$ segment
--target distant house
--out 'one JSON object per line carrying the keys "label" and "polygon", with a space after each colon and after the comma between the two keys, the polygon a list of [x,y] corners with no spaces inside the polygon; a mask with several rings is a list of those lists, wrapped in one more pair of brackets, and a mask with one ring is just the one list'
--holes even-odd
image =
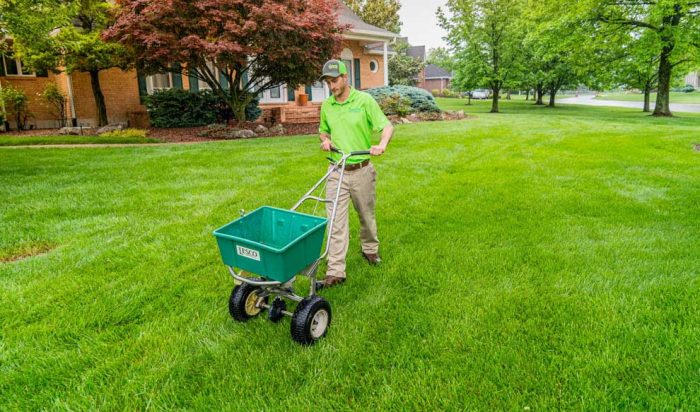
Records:
{"label": "distant house", "polygon": [[[20,61],[9,55],[2,56],[2,69],[0,73],[0,87],[9,84],[24,90],[31,100],[29,109],[33,117],[28,123],[35,128],[48,128],[57,127],[58,123],[48,108],[42,105],[37,95],[48,82],[55,81],[68,98],[67,117],[75,124],[90,126],[97,124],[97,113],[88,73],[76,72],[71,75],[49,73],[43,75],[24,71]],[[399,35],[366,23],[340,0],[336,0],[339,23],[351,27],[343,35],[343,49],[337,57],[347,64],[350,83],[359,90],[388,85],[388,57],[391,53],[389,46]],[[141,98],[158,90],[178,88],[195,91],[207,89],[208,85],[184,74],[170,73],[147,76],[139,76],[135,70],[126,71],[111,69],[100,72],[100,81],[105,99],[110,123],[127,122],[134,126],[143,127],[143,119],[147,118],[146,109]],[[278,121],[299,122],[313,122],[318,120],[320,103],[330,95],[326,84],[318,82],[293,89],[283,85],[264,91],[260,97],[260,104],[264,112],[276,108]],[[298,107],[300,94],[306,94],[310,103],[305,108]]]}
{"label": "distant house", "polygon": [[[416,86],[431,92],[434,90],[442,91],[450,88],[450,84],[453,77],[450,72],[434,64],[426,64],[424,68],[415,80],[416,80]],[[425,46],[413,46],[408,49],[407,54],[421,61],[426,62],[426,53]]]}
{"label": "distant house", "polygon": [[699,89],[700,87],[700,72],[692,72],[685,77],[685,84],[690,85],[692,85],[695,89]]}

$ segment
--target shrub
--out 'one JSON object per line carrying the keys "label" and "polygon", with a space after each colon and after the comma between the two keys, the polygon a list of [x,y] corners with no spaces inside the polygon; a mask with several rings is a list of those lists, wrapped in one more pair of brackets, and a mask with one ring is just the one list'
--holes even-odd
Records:
{"label": "shrub", "polygon": [[59,123],[59,127],[65,127],[67,122],[66,115],[66,105],[67,101],[66,97],[59,89],[55,82],[48,82],[41,93],[39,93],[39,96],[52,111]]}
{"label": "shrub", "polygon": [[695,91],[695,87],[689,84],[688,84],[679,91],[686,93],[691,93]]}
{"label": "shrub", "polygon": [[383,99],[396,93],[409,101],[412,112],[439,112],[440,110],[437,105],[433,96],[427,91],[416,87],[406,86],[387,86],[383,87],[369,89],[366,91],[376,99],[380,104]]}
{"label": "shrub", "polygon": [[[152,95],[146,97],[145,101],[151,120],[151,124],[155,127],[163,128],[200,126],[220,122],[227,122],[233,118],[233,114],[227,103],[218,96],[210,91],[192,92],[180,89],[169,89],[171,90],[158,91]],[[246,108],[246,119],[251,122],[260,116],[261,110],[258,106],[258,99],[253,99]]]}
{"label": "shrub", "polygon": [[24,91],[9,84],[4,86],[0,95],[5,107],[8,116],[13,117],[16,122],[18,130],[24,130],[26,127],[28,119],[31,115],[28,109],[29,98]]}
{"label": "shrub", "polygon": [[440,95],[440,90],[438,89],[432,89],[431,92],[434,97],[439,97]]}
{"label": "shrub", "polygon": [[122,130],[115,130],[103,133],[99,137],[114,138],[146,138],[147,131],[142,129],[129,128]]}
{"label": "shrub", "polygon": [[394,94],[383,96],[379,102],[380,108],[381,106],[383,112],[387,115],[397,115],[403,117],[413,112],[409,98],[404,97],[397,93]]}

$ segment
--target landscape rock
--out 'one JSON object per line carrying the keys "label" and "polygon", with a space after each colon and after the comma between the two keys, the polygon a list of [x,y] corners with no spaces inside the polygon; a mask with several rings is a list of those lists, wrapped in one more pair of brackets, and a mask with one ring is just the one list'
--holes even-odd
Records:
{"label": "landscape rock", "polygon": [[285,129],[283,125],[281,124],[276,124],[267,131],[273,135],[284,135],[285,133]]}
{"label": "landscape rock", "polygon": [[268,132],[268,128],[261,124],[262,125],[258,125],[254,131],[259,134],[263,134]]}
{"label": "landscape rock", "polygon": [[235,130],[230,132],[226,138],[233,138],[237,139],[242,138],[248,138],[257,137],[257,134],[251,130],[244,129],[242,130]]}
{"label": "landscape rock", "polygon": [[99,135],[110,132],[114,131],[123,130],[127,128],[127,127],[126,123],[116,123],[112,124],[109,124],[98,129],[97,129],[96,133]]}
{"label": "landscape rock", "polygon": [[93,134],[93,128],[89,127],[63,127],[65,128],[61,128],[58,132],[59,135],[89,135]]}

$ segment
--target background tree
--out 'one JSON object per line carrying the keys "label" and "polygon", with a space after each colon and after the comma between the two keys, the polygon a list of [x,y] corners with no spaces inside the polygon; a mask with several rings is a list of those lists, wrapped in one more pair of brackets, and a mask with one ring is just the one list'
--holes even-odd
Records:
{"label": "background tree", "polygon": [[447,48],[441,47],[436,48],[431,48],[428,52],[426,58],[426,64],[433,64],[444,69],[448,70],[452,70],[454,65],[454,59]]}
{"label": "background tree", "polygon": [[190,77],[206,82],[214,92],[229,104],[237,121],[245,121],[245,108],[252,99],[263,91],[286,83],[288,87],[295,88],[301,84],[310,84],[316,80],[324,62],[336,55],[340,47],[343,28],[335,17],[335,4],[333,0],[197,0],[175,0],[155,2],[139,0],[121,0],[116,23],[105,32],[105,39],[118,41],[135,54],[138,68],[145,74],[181,70],[180,65],[184,65]]}
{"label": "background tree", "polygon": [[622,55],[619,62],[612,67],[614,79],[616,84],[641,90],[644,96],[644,101],[643,112],[651,112],[650,99],[651,92],[657,87],[658,81],[658,63],[659,55],[656,51],[654,45],[656,41],[655,37],[651,32],[645,31],[637,30],[629,33],[627,42],[621,45],[621,51]]}
{"label": "background tree", "polygon": [[98,124],[102,126],[108,123],[107,109],[99,78],[100,71],[116,67],[126,68],[130,59],[124,48],[117,44],[105,42],[100,37],[102,30],[110,23],[110,12],[113,7],[112,2],[105,0],[8,0],[0,3],[1,20],[14,39],[14,49],[27,65],[35,69],[56,70],[63,67],[68,74],[77,71],[89,73],[98,116]]}
{"label": "background tree", "polygon": [[48,82],[39,96],[45,105],[53,112],[60,127],[65,127],[67,122],[66,115],[66,110],[67,98],[60,90],[55,82]]}
{"label": "background tree", "polygon": [[402,4],[397,0],[350,0],[345,2],[350,9],[358,15],[365,22],[384,29],[394,33],[400,33],[401,24],[399,13]]}
{"label": "background tree", "polygon": [[523,33],[519,32],[520,25],[515,24],[522,14],[524,5],[524,0],[448,0],[445,11],[439,8],[437,13],[441,25],[447,32],[447,41],[454,53],[456,66],[454,83],[464,91],[476,87],[488,86],[492,92],[492,113],[498,113],[500,92],[504,85],[519,67],[518,60],[522,57],[521,48]]}
{"label": "background tree", "polygon": [[389,65],[389,85],[397,85],[416,86],[419,75],[425,66],[425,63],[407,54],[409,44],[404,41],[399,41],[394,44],[395,54],[389,58],[388,67]]}
{"label": "background tree", "polygon": [[670,89],[674,70],[684,65],[698,62],[698,48],[700,48],[700,3],[696,0],[658,0],[636,1],[602,0],[594,0],[593,16],[600,21],[610,25],[626,27],[631,30],[638,30],[649,34],[651,38],[646,35],[638,37],[658,55],[658,67],[657,72],[658,90],[655,109],[653,113],[656,116],[672,116],[670,108]]}

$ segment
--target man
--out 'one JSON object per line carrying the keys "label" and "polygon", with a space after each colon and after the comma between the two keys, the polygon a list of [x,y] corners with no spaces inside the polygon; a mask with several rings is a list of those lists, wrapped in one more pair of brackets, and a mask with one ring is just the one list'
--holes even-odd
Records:
{"label": "man", "polygon": [[[330,60],[324,64],[321,78],[326,82],[332,94],[322,105],[319,130],[322,150],[329,152],[333,146],[345,153],[369,150],[372,156],[379,156],[384,153],[393,135],[393,127],[371,95],[352,88],[348,81],[347,69],[344,63],[338,60]],[[320,286],[329,287],[343,283],[346,278],[346,265],[345,261],[349,242],[348,211],[350,199],[358,213],[361,225],[360,237],[363,257],[372,265],[380,264],[379,245],[375,215],[375,192],[376,172],[368,156],[355,156],[348,159],[338,201],[335,223],[331,234],[327,274]],[[329,175],[327,186],[327,198],[334,199],[338,185],[340,170]],[[372,134],[381,132],[380,144],[371,146]],[[341,156],[336,153],[331,153],[331,158],[337,162]],[[330,219],[333,205],[327,204],[327,213]]]}

